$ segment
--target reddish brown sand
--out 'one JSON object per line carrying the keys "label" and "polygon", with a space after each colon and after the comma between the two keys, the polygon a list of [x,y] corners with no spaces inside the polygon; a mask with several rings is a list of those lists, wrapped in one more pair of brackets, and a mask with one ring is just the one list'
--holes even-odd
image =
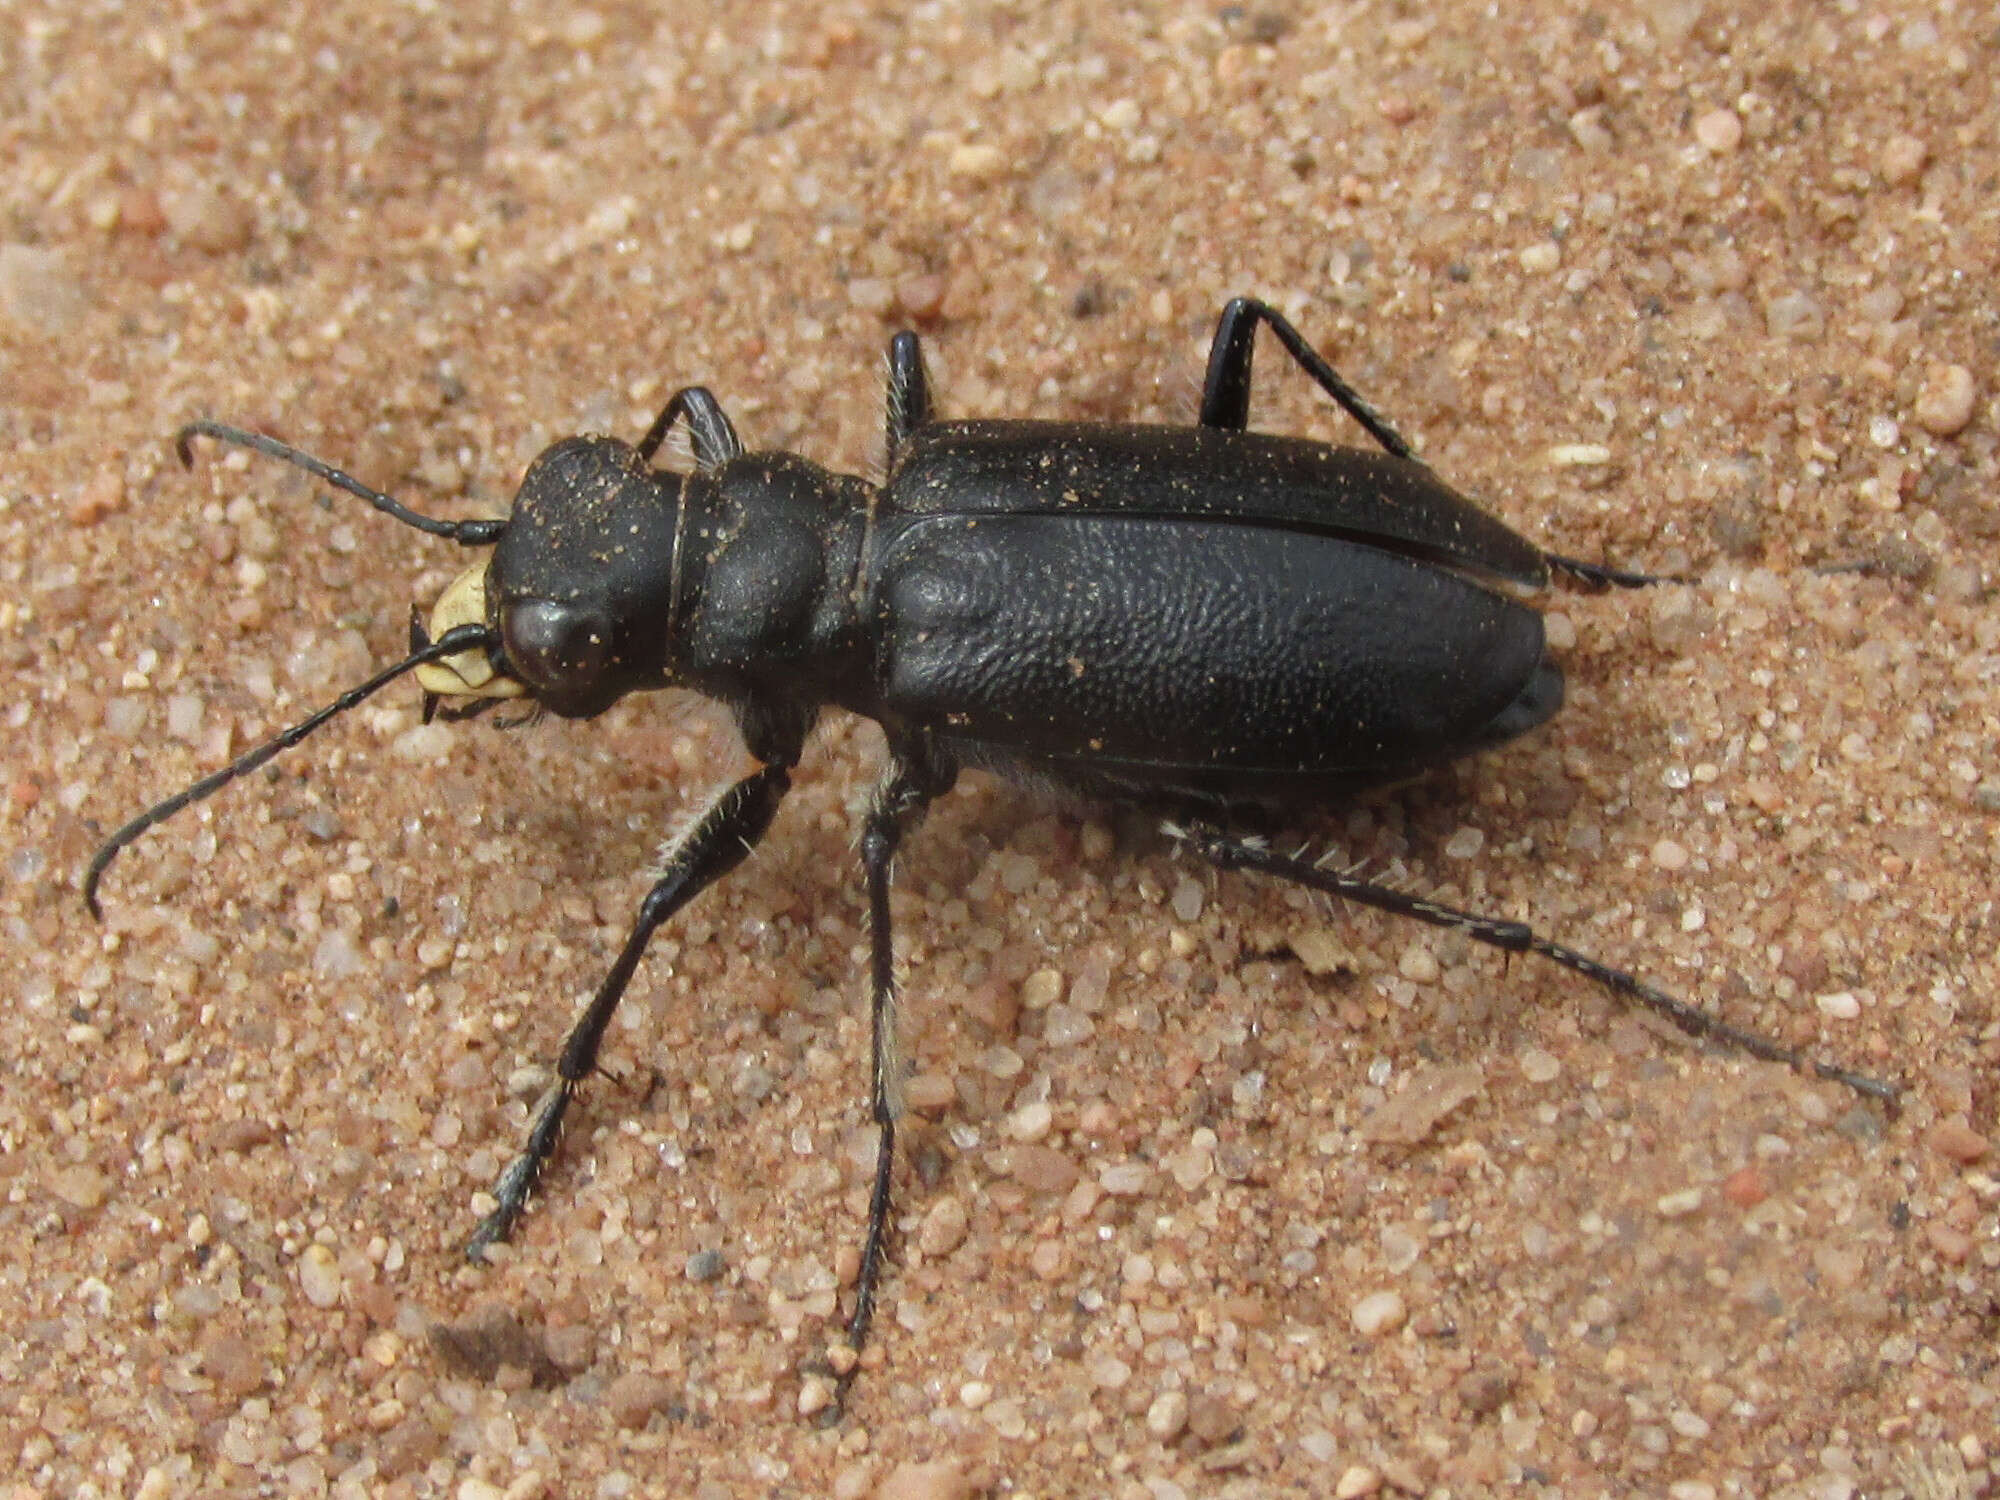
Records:
{"label": "reddish brown sand", "polygon": [[[2000,516],[1995,486],[2000,32],[1991,6],[1605,0],[1593,7],[956,5],[14,4],[0,39],[0,641],[7,672],[0,962],[0,1467],[16,1496],[343,1495],[1227,1497],[1390,1493],[1848,1497],[1992,1494],[2000,1467],[2000,1020],[1993,889],[2000,842]],[[1909,1085],[1900,1119],[1829,1086],[1662,1036],[1570,975],[1193,867],[1136,822],[1079,820],[977,775],[935,810],[900,871],[914,1116],[879,1333],[844,1423],[802,1418],[864,1219],[864,930],[852,830],[881,754],[874,727],[833,718],[759,856],[656,941],[545,1193],[500,1265],[472,1270],[458,1252],[573,1011],[620,941],[658,841],[745,758],[712,709],[632,701],[593,723],[419,728],[415,688],[399,688],[126,853],[92,924],[76,876],[101,834],[388,660],[462,558],[285,469],[206,448],[184,473],[166,438],[198,413],[265,427],[438,514],[501,513],[528,457],[571,430],[639,431],[675,385],[708,382],[749,438],[864,470],[877,459],[884,338],[921,326],[946,412],[1184,421],[1215,309],[1238,291],[1271,297],[1463,488],[1557,549],[1694,578],[1644,595],[1552,599],[1572,700],[1547,730],[1472,767],[1302,830],[1391,879],[1542,927],[1767,1033]],[[1259,426],[1359,440],[1272,347],[1260,360]]]}

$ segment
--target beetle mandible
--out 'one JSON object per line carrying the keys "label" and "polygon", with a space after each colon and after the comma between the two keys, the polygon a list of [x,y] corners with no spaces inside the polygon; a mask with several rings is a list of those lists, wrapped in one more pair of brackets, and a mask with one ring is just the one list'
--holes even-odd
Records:
{"label": "beetle mandible", "polygon": [[[1221,868],[1250,870],[1558,963],[1702,1036],[1829,1078],[1890,1104],[1898,1090],[1734,1027],[1636,978],[1510,922],[1448,907],[1292,856],[1225,829],[1232,811],[1304,812],[1498,744],[1536,728],[1561,707],[1564,678],[1546,654],[1541,616],[1517,597],[1561,575],[1596,588],[1658,581],[1543,551],[1446,486],[1280,313],[1257,299],[1236,298],[1221,311],[1194,427],[935,418],[916,334],[890,341],[884,482],[833,473],[787,451],[747,452],[713,394],[698,385],[677,391],[636,446],[601,435],[561,439],[528,468],[507,520],[437,521],[276,440],[206,420],[177,435],[183,463],[197,434],[274,455],[428,533],[493,551],[447,587],[425,626],[413,619],[410,654],[266,744],[131,820],[96,851],[82,882],[91,911],[110,860],[149,828],[254,768],[412,670],[434,709],[465,718],[517,697],[564,717],[591,718],[632,692],[685,686],[726,704],[758,769],[718,794],[668,852],[616,960],[567,1036],[555,1077],[468,1248],[474,1256],[509,1234],[556,1146],[562,1122],[655,930],[754,849],[770,827],[815,720],[830,705],[872,718],[885,730],[889,759],[859,837],[870,927],[871,1113],[880,1130],[865,1238],[839,1369],[843,1391],[868,1333],[883,1259],[898,1115],[890,871],[904,838],[967,766],[1155,812],[1186,849]],[[1260,325],[1377,443],[1379,451],[1248,431],[1254,339]],[[655,470],[654,455],[678,423],[691,434],[692,471]]]}

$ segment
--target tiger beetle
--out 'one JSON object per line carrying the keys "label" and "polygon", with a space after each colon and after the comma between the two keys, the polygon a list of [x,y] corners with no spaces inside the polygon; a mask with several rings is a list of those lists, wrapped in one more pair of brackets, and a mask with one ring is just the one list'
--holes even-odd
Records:
{"label": "tiger beetle", "polygon": [[[490,552],[447,587],[425,626],[413,617],[410,653],[277,737],[128,822],[96,851],[81,884],[91,911],[109,861],[148,829],[263,763],[411,671],[432,711],[465,718],[515,698],[567,718],[591,718],[632,692],[685,687],[726,704],[758,769],[719,793],[668,851],[615,962],[569,1032],[551,1085],[468,1248],[475,1258],[510,1234],[553,1151],[564,1119],[655,931],[765,838],[816,719],[832,705],[877,721],[889,755],[859,836],[870,929],[871,1114],[880,1131],[865,1236],[844,1346],[830,1352],[838,1408],[868,1334],[882,1270],[899,1110],[890,878],[901,842],[967,766],[1154,815],[1185,850],[1223,870],[1247,870],[1454,932],[1507,953],[1535,953],[1702,1037],[1894,1103],[1898,1089],[1727,1024],[1639,979],[1513,922],[1457,909],[1308,860],[1231,830],[1237,814],[1301,814],[1508,741],[1545,723],[1563,703],[1563,673],[1547,655],[1542,617],[1519,598],[1561,577],[1590,588],[1661,581],[1551,553],[1516,534],[1445,484],[1282,315],[1261,301],[1238,297],[1221,311],[1194,426],[936,418],[916,334],[890,341],[884,482],[833,473],[788,451],[748,452],[708,388],[675,392],[638,444],[588,434],[556,441],[529,468],[506,520],[431,519],[282,442],[213,421],[193,421],[176,438],[183,464],[198,434],[279,458],[427,533]],[[1378,446],[1368,450],[1248,431],[1254,339],[1260,324]],[[681,423],[692,441],[692,471],[654,468],[663,440]]]}

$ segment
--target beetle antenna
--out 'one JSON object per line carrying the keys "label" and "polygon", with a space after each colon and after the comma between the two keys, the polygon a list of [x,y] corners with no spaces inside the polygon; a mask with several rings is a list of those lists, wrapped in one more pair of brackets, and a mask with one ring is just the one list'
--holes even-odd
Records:
{"label": "beetle antenna", "polygon": [[489,545],[497,541],[507,522],[492,518],[456,521],[441,520],[414,512],[392,497],[367,486],[350,475],[286,443],[255,432],[203,418],[186,424],[175,434],[175,450],[183,466],[192,467],[192,439],[198,435],[261,452],[303,470],[373,505],[376,509],[415,529],[468,546]]}
{"label": "beetle antenna", "polygon": [[82,881],[83,899],[94,917],[103,920],[96,890],[105,871],[116,855],[153,827],[293,747],[331,719],[355,707],[398,678],[423,664],[497,644],[498,633],[484,624],[461,625],[339,696],[336,700],[226,766],[155,805],[114,832],[93,854]]}

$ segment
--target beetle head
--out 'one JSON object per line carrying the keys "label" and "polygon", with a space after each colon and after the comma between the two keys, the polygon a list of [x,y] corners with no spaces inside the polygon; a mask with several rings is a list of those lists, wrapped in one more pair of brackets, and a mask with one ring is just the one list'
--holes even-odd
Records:
{"label": "beetle head", "polygon": [[439,638],[454,626],[478,622],[496,631],[498,644],[420,667],[418,680],[431,696],[456,701],[528,697],[560,716],[582,718],[601,713],[624,694],[668,685],[667,640],[673,598],[680,500],[675,480],[652,473],[632,446],[609,437],[572,437],[550,446],[529,468],[492,554],[451,583],[432,610],[428,638]]}

